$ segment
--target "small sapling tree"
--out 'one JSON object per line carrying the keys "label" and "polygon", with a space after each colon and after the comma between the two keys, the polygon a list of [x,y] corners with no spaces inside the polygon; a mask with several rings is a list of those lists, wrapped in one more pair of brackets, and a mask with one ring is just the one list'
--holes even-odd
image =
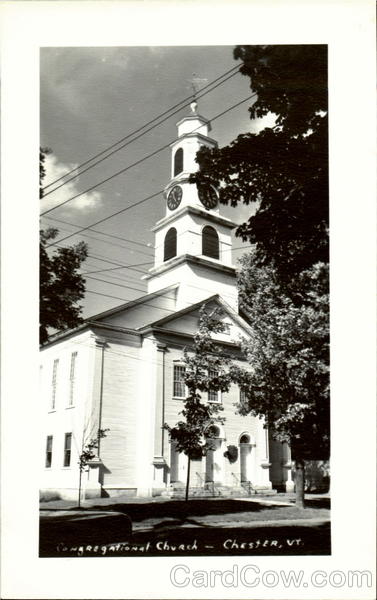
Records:
{"label": "small sapling tree", "polygon": [[89,469],[89,462],[95,458],[99,447],[100,439],[105,438],[109,429],[98,429],[97,437],[91,439],[85,444],[83,446],[81,454],[79,456],[79,479],[78,502],[78,506],[81,507],[82,474]]}
{"label": "small sapling tree", "polygon": [[173,427],[165,424],[165,429],[169,431],[170,440],[175,443],[177,451],[187,456],[187,473],[185,499],[188,500],[189,490],[191,461],[205,456],[208,451],[214,449],[214,439],[216,435],[216,424],[224,423],[224,419],[220,414],[223,409],[220,403],[207,401],[210,393],[228,392],[231,384],[231,378],[229,372],[232,363],[230,358],[223,353],[219,344],[212,339],[212,334],[220,333],[225,330],[220,311],[216,308],[208,312],[204,304],[200,311],[199,329],[195,335],[193,349],[184,349],[185,377],[185,382],[188,394],[184,402],[184,407],[181,412],[183,419]]}

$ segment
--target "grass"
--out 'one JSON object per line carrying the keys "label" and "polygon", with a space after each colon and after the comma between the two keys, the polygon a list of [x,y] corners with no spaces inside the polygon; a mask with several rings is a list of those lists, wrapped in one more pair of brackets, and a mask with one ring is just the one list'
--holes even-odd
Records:
{"label": "grass", "polygon": [[[81,510],[82,514],[89,511],[113,511],[126,514],[131,518],[134,530],[151,528],[167,527],[171,524],[211,526],[223,526],[232,523],[242,523],[246,525],[256,521],[275,521],[311,519],[329,519],[330,513],[330,500],[327,498],[307,499],[305,508],[299,508],[294,505],[288,506],[278,504],[279,498],[274,505],[269,503],[275,500],[268,499],[269,504],[263,503],[263,499],[258,498],[252,501],[232,499],[193,499],[186,502],[182,500],[156,499],[152,500],[146,499],[141,500],[116,498],[100,499],[93,499],[80,509],[76,508],[73,502],[62,501],[43,504],[41,516],[59,518],[59,511],[67,511],[69,517],[69,512]],[[280,500],[287,502],[286,496]]]}
{"label": "grass", "polygon": [[[114,498],[94,499],[86,502],[79,510],[75,502],[57,501],[42,503],[40,525],[40,556],[63,556],[60,544],[67,547],[66,557],[77,555],[77,546],[88,544],[97,547],[109,546],[125,542],[138,550],[148,547],[148,554],[159,556],[171,553],[169,549],[161,552],[159,544],[167,540],[172,545],[182,544],[184,555],[221,555],[228,552],[224,547],[224,540],[231,538],[247,544],[229,553],[234,554],[248,554],[250,540],[266,540],[267,548],[257,548],[254,553],[315,554],[328,554],[330,550],[330,530],[329,525],[330,499],[321,497],[308,499],[306,508],[301,509],[293,505],[278,504],[279,499],[254,497],[251,499],[213,499],[171,500],[166,498],[146,499]],[[300,547],[288,546],[286,539],[300,538]],[[199,549],[191,551],[190,545],[195,539]],[[270,540],[274,540],[274,548],[269,548]],[[132,535],[129,526],[129,516],[132,522]],[[85,550],[84,554],[90,556],[91,550]],[[287,502],[290,498],[284,497],[279,500]]]}

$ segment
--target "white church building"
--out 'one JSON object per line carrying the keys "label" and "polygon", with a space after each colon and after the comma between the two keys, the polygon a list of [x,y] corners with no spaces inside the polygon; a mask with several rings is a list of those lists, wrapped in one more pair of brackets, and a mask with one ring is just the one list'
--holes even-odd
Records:
{"label": "white church building", "polygon": [[[232,263],[232,246],[231,233],[236,224],[220,214],[216,190],[197,192],[197,186],[189,183],[189,175],[197,170],[195,155],[201,146],[216,147],[216,141],[210,137],[210,123],[198,113],[193,102],[191,114],[178,122],[178,137],[171,147],[171,177],[165,191],[166,213],[153,228],[155,235],[155,252],[154,265],[146,276],[148,293],[140,298],[94,316],[77,328],[55,335],[41,350],[41,397],[43,416],[43,431],[41,449],[41,498],[77,498],[79,479],[78,458],[86,444],[103,428],[109,431],[100,441],[97,455],[90,463],[81,481],[87,497],[126,495],[133,496],[178,495],[186,482],[187,456],[177,453],[163,424],[174,426],[179,419],[185,397],[183,349],[190,346],[198,326],[200,308],[204,302],[211,307],[220,306],[226,330],[215,337],[230,354],[240,357],[238,338],[250,335],[250,326],[239,312],[235,268]],[[223,404],[224,425],[216,427],[216,447],[200,460],[193,461],[190,472],[192,493],[200,494],[239,495],[275,489],[293,490],[289,448],[271,440],[260,418],[237,415],[235,405],[240,401],[240,389],[233,384],[229,393],[210,393],[202,400]],[[230,445],[237,448],[236,459],[231,461],[224,455]]]}

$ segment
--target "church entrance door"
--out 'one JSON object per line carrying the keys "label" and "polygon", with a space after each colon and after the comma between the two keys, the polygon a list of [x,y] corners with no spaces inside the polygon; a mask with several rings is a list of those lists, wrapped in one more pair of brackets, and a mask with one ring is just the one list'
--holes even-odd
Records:
{"label": "church entrance door", "polygon": [[245,434],[240,437],[240,476],[241,482],[249,482],[251,478],[251,449],[252,447],[250,443],[250,435]]}

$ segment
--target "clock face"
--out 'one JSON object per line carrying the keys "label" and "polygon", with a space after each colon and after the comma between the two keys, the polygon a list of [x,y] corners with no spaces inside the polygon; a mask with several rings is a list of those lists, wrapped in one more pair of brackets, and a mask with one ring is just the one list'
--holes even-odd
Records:
{"label": "clock face", "polygon": [[183,192],[181,187],[179,185],[175,185],[170,191],[168,195],[167,202],[168,207],[171,211],[172,210],[176,209],[179,205],[181,201]]}
{"label": "clock face", "polygon": [[216,208],[218,201],[217,193],[212,186],[205,187],[201,185],[198,189],[199,198],[204,207],[207,209]]}

